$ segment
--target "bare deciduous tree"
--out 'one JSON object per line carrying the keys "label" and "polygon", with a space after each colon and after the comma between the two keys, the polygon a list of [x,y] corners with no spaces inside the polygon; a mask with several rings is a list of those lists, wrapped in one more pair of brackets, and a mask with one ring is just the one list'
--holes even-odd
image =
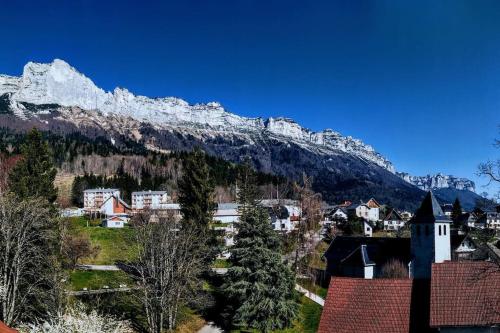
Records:
{"label": "bare deciduous tree", "polygon": [[21,201],[11,196],[0,197],[0,288],[2,292],[0,299],[0,317],[8,326],[31,314],[41,315],[50,305],[51,293],[54,287],[54,278],[53,274],[56,270],[54,266],[54,242],[55,238],[54,225],[50,206],[43,199],[29,199]]}
{"label": "bare deciduous tree", "polygon": [[[478,175],[482,176],[488,179],[488,185],[492,183],[492,182],[499,183],[500,183],[500,159],[496,159],[498,160],[489,161],[479,164],[478,169]],[[500,149],[500,140],[496,139],[494,143],[494,146],[499,149]]]}
{"label": "bare deciduous tree", "polygon": [[396,279],[409,278],[409,273],[407,267],[400,261],[395,259],[391,259],[383,265],[381,270],[380,277],[383,278],[391,278]]}
{"label": "bare deciduous tree", "polygon": [[[295,191],[299,199],[301,214],[297,232],[297,244],[294,267],[298,267],[299,258],[307,255],[313,252],[318,240],[317,233],[319,229],[319,224],[323,217],[321,208],[322,204],[322,199],[320,193],[315,193],[312,189],[312,178],[308,177],[304,173],[303,178],[302,185],[295,184]],[[308,267],[302,267],[298,272],[302,274],[308,274]]]}
{"label": "bare deciduous tree", "polygon": [[77,235],[71,234],[65,227],[63,232],[61,236],[61,250],[62,254],[69,262],[69,267],[74,268],[80,259],[87,258],[95,258],[98,254],[100,250],[99,246],[93,246],[88,235],[84,234]]}
{"label": "bare deciduous tree", "polygon": [[138,229],[137,235],[138,239],[139,257],[136,269],[138,273],[141,293],[141,299],[145,309],[149,331],[153,333],[160,333],[163,328],[173,329],[177,323],[179,309],[194,297],[196,290],[200,290],[200,283],[199,276],[204,268],[204,253],[208,252],[203,248],[202,235],[199,228],[195,228],[188,225],[182,225],[171,216],[161,216],[144,213],[136,216],[135,224]]}

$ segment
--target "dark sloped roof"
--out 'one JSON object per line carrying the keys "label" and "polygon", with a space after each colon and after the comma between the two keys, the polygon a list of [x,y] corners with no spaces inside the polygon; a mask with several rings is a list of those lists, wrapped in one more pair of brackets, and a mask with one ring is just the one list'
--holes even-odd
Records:
{"label": "dark sloped roof", "polygon": [[384,219],[384,220],[388,221],[389,220],[397,220],[402,221],[403,219],[399,213],[394,209],[391,209],[388,213]]}
{"label": "dark sloped roof", "polygon": [[318,333],[349,333],[353,332],[378,333],[382,332],[389,333],[409,333],[410,319],[410,311],[412,279],[373,279],[342,278],[334,277],[331,281],[321,318]]}
{"label": "dark sloped roof", "polygon": [[436,199],[431,191],[429,191],[424,199],[421,204],[420,208],[416,212],[414,216],[411,221],[411,223],[425,223],[446,222],[451,223],[451,220],[445,215]]}
{"label": "dark sloped roof", "polygon": [[366,249],[366,245],[361,245],[361,246],[355,249],[354,251],[341,261],[342,264],[357,265],[367,266],[368,265],[372,265],[376,264],[372,261],[370,259]]}
{"label": "dark sloped roof", "polygon": [[446,262],[432,265],[430,326],[434,327],[451,326],[488,326],[500,324],[500,267],[494,264],[486,262]]}
{"label": "dark sloped roof", "polygon": [[410,238],[380,237],[374,237],[338,236],[333,239],[324,255],[324,256],[328,261],[328,266],[339,266],[342,262],[345,259],[363,245],[365,245],[366,253],[369,260],[380,266],[391,259],[396,259],[401,261],[406,264],[411,260],[411,255]]}

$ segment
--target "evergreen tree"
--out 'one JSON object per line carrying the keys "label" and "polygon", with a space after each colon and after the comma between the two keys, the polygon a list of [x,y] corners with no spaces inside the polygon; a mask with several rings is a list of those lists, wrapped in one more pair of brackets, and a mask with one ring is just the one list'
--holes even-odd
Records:
{"label": "evergreen tree", "polygon": [[284,328],[290,326],[297,313],[298,307],[294,291],[295,280],[292,271],[282,260],[280,252],[280,242],[278,236],[272,228],[268,212],[259,205],[257,198],[258,193],[254,173],[247,164],[243,169],[240,177],[238,198],[241,216],[237,226],[238,232],[235,238],[235,244],[231,249],[230,261],[233,265],[229,269],[223,289],[224,294],[229,297],[230,305],[228,310],[233,319],[233,324],[256,329],[262,332]]}
{"label": "evergreen tree", "polygon": [[52,154],[47,144],[42,138],[41,132],[34,128],[27,134],[26,141],[21,148],[22,158],[12,170],[9,176],[9,189],[20,198],[25,198],[42,197],[48,200],[51,204],[57,199],[57,190],[54,186],[54,181],[57,171],[54,165]]}
{"label": "evergreen tree", "polygon": [[453,204],[451,216],[452,221],[453,221],[455,226],[457,227],[459,222],[459,219],[462,214],[462,208],[459,200],[458,197],[457,197]]}
{"label": "evergreen tree", "polygon": [[214,186],[209,173],[209,169],[205,159],[205,155],[201,150],[197,149],[193,153],[188,155],[182,160],[183,174],[178,186],[179,188],[179,196],[178,200],[181,207],[181,212],[185,223],[191,223],[203,230],[207,230],[210,222],[212,221],[213,213],[216,207],[214,200]]}

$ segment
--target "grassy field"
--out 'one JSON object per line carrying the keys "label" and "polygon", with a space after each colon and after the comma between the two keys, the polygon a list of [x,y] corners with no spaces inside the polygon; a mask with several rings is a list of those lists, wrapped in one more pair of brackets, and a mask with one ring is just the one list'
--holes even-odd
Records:
{"label": "grassy field", "polygon": [[[83,264],[110,265],[120,261],[129,261],[134,260],[137,256],[137,248],[135,238],[135,229],[128,227],[118,229],[108,228],[104,228],[96,225],[96,221],[89,221],[82,217],[78,218],[71,218],[73,229],[72,231],[76,233],[83,233],[88,235],[93,245],[99,246],[100,250],[96,258],[87,258],[80,261]],[[87,221],[89,225],[87,228]]]}
{"label": "grassy field", "polygon": [[326,298],[327,293],[328,289],[317,285],[312,282],[311,280],[307,279],[299,279],[298,278],[297,283],[306,289],[318,295],[323,298]]}
{"label": "grassy field", "polygon": [[127,274],[121,271],[74,271],[70,273],[69,283],[71,290],[77,291],[86,288],[90,290],[102,289],[104,286],[108,286],[110,288],[118,288],[120,284],[124,284],[128,286],[132,286],[134,282]]}

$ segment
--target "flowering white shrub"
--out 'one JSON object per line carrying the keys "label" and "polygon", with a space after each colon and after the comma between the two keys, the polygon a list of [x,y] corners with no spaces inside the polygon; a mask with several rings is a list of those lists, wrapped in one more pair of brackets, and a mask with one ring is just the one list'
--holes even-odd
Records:
{"label": "flowering white shrub", "polygon": [[94,310],[88,311],[85,306],[80,303],[70,308],[63,314],[58,314],[49,320],[44,322],[40,322],[22,327],[20,331],[28,333],[107,333],[126,333],[133,332],[130,327],[127,321],[120,321],[111,316],[103,315]]}

